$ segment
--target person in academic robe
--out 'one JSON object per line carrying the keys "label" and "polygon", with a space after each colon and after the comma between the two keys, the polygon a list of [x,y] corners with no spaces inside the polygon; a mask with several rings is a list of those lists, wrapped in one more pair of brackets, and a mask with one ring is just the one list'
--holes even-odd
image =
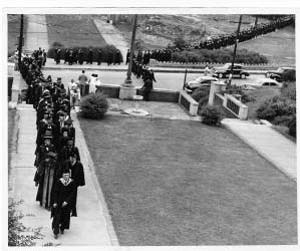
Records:
{"label": "person in academic robe", "polygon": [[47,154],[50,152],[55,152],[55,147],[53,143],[52,145],[53,136],[51,131],[46,130],[44,135],[43,137],[44,141],[43,144],[39,145],[36,146],[35,154],[36,156],[34,164],[34,166],[38,167],[39,163],[46,158]]}
{"label": "person in academic robe", "polygon": [[98,65],[101,65],[102,59],[102,54],[103,54],[101,49],[98,49],[97,52],[98,52],[97,57],[97,61]]}
{"label": "person in academic robe", "polygon": [[77,217],[77,211],[76,207],[77,201],[77,191],[79,186],[83,186],[85,185],[85,181],[83,165],[82,164],[78,159],[79,157],[75,151],[69,154],[69,161],[67,161],[65,166],[68,167],[71,171],[71,176],[75,183],[75,194],[73,200],[71,211],[71,216]]}
{"label": "person in academic robe", "polygon": [[74,180],[70,176],[70,169],[66,168],[62,172],[62,176],[56,182],[53,188],[53,203],[51,209],[51,218],[53,218],[52,223],[52,229],[55,239],[57,239],[59,232],[64,235],[64,230],[70,228],[70,214],[72,206],[74,199],[76,187]]}
{"label": "person in academic robe", "polygon": [[82,65],[84,60],[84,54],[81,48],[80,50],[79,48],[78,53],[78,61],[80,65]]}
{"label": "person in academic robe", "polygon": [[64,162],[69,160],[71,153],[72,155],[74,151],[77,156],[78,156],[78,161],[80,161],[80,156],[78,148],[74,145],[74,139],[71,137],[69,137],[67,141],[67,145],[63,147],[60,153],[59,154],[59,161],[60,163],[64,163]]}
{"label": "person in academic robe", "polygon": [[36,197],[36,201],[39,201],[41,206],[47,209],[50,209],[51,204],[52,200],[52,191],[53,185],[55,181],[56,173],[57,169],[56,154],[55,152],[49,152],[44,159],[40,162],[35,176],[34,179],[36,186],[38,186],[38,189]]}
{"label": "person in academic robe", "polygon": [[130,59],[130,49],[127,50],[126,59],[126,65],[129,63]]}
{"label": "person in academic robe", "polygon": [[144,84],[142,88],[143,96],[143,97],[145,101],[149,101],[149,96],[151,92],[151,91],[153,88],[153,80],[152,82],[151,78],[147,78],[144,82]]}
{"label": "person in academic robe", "polygon": [[89,49],[88,54],[88,60],[87,64],[93,64],[93,50],[91,49]]}

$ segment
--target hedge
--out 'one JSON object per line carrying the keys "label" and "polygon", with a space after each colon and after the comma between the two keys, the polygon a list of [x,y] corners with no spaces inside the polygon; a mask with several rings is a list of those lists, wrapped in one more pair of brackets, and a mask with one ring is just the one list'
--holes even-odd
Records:
{"label": "hedge", "polygon": [[85,118],[94,119],[102,119],[107,111],[109,106],[106,96],[101,92],[96,92],[98,93],[92,93],[82,98],[81,102],[80,103],[80,108],[81,110],[80,115]]}

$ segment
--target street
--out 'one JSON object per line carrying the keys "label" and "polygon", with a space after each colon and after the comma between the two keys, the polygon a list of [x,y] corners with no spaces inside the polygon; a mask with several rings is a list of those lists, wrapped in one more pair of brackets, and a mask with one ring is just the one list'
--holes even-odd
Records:
{"label": "street", "polygon": [[[178,90],[182,89],[183,85],[184,77],[184,73],[155,73],[155,77],[157,81],[154,84],[154,88],[161,88],[174,90]],[[109,84],[122,84],[126,77],[126,72],[110,71],[90,70],[86,70],[86,74],[89,76],[94,73],[100,77],[102,83]],[[57,77],[61,77],[64,84],[69,83],[71,79],[77,80],[79,75],[81,74],[81,70],[47,70],[49,69],[43,71],[46,78],[50,74],[55,82]],[[246,79],[239,79],[237,78],[232,80],[232,84],[241,85],[250,85],[256,83],[260,78],[264,78],[264,74],[252,74]],[[132,75],[133,84],[140,87],[143,83],[142,79],[136,79],[134,75]],[[188,73],[187,76],[187,81],[193,80],[202,74]],[[222,79],[223,81],[226,79]]]}

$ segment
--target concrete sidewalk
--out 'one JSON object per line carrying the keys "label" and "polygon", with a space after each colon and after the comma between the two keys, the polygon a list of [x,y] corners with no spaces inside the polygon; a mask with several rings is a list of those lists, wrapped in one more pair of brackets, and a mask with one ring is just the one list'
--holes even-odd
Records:
{"label": "concrete sidewalk", "polygon": [[113,45],[118,49],[119,49],[121,53],[123,58],[123,62],[126,62],[126,57],[129,46],[128,44],[122,35],[117,28],[113,25],[103,20],[99,19],[93,19],[94,23],[102,37],[103,37],[107,44],[112,45]]}
{"label": "concrete sidewalk", "polygon": [[285,137],[268,126],[255,124],[251,122],[234,119],[225,119],[221,121],[223,125],[230,130],[258,152],[261,155],[270,162],[281,171],[293,180],[297,181],[297,148],[296,144]]}
{"label": "concrete sidewalk", "polygon": [[114,232],[102,193],[99,185],[96,181],[92,162],[89,155],[85,141],[74,113],[72,115],[77,136],[76,139],[76,145],[79,149],[84,168],[86,185],[78,189],[78,199],[77,203],[78,213],[78,217],[71,217],[71,223],[70,230],[68,230],[56,240],[53,237],[51,226],[50,212],[39,206],[39,203],[35,201],[37,189],[34,185],[33,178],[36,170],[33,165],[34,161],[34,157],[36,132],[36,113],[31,105],[19,104],[17,110],[19,120],[16,126],[18,130],[17,134],[16,151],[12,155],[11,167],[12,171],[9,184],[11,185],[10,196],[16,200],[24,200],[19,208],[25,216],[22,221],[26,227],[36,228],[41,227],[41,232],[45,237],[41,240],[36,241],[38,246],[49,243],[66,246],[67,245],[101,245],[105,246],[118,245],[118,241]]}
{"label": "concrete sidewalk", "polygon": [[35,15],[29,14],[31,15],[26,15],[27,23],[27,28],[25,32],[24,52],[25,51],[31,51],[31,52],[39,48],[40,47],[46,50],[47,52],[49,48],[48,39],[48,35],[46,19],[45,15],[39,14],[40,15]]}

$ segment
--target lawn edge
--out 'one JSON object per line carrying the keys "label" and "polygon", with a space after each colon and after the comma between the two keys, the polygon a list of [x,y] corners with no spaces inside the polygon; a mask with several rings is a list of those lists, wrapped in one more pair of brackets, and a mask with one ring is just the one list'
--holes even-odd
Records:
{"label": "lawn edge", "polygon": [[76,131],[78,141],[81,141],[81,148],[82,154],[83,152],[85,156],[87,161],[87,165],[90,171],[92,181],[98,198],[101,205],[103,215],[105,219],[107,233],[108,233],[112,246],[120,246],[112,221],[103,192],[102,191],[101,186],[96,176],[95,167],[85,140],[84,134],[81,128],[77,113],[73,113],[73,120]]}

